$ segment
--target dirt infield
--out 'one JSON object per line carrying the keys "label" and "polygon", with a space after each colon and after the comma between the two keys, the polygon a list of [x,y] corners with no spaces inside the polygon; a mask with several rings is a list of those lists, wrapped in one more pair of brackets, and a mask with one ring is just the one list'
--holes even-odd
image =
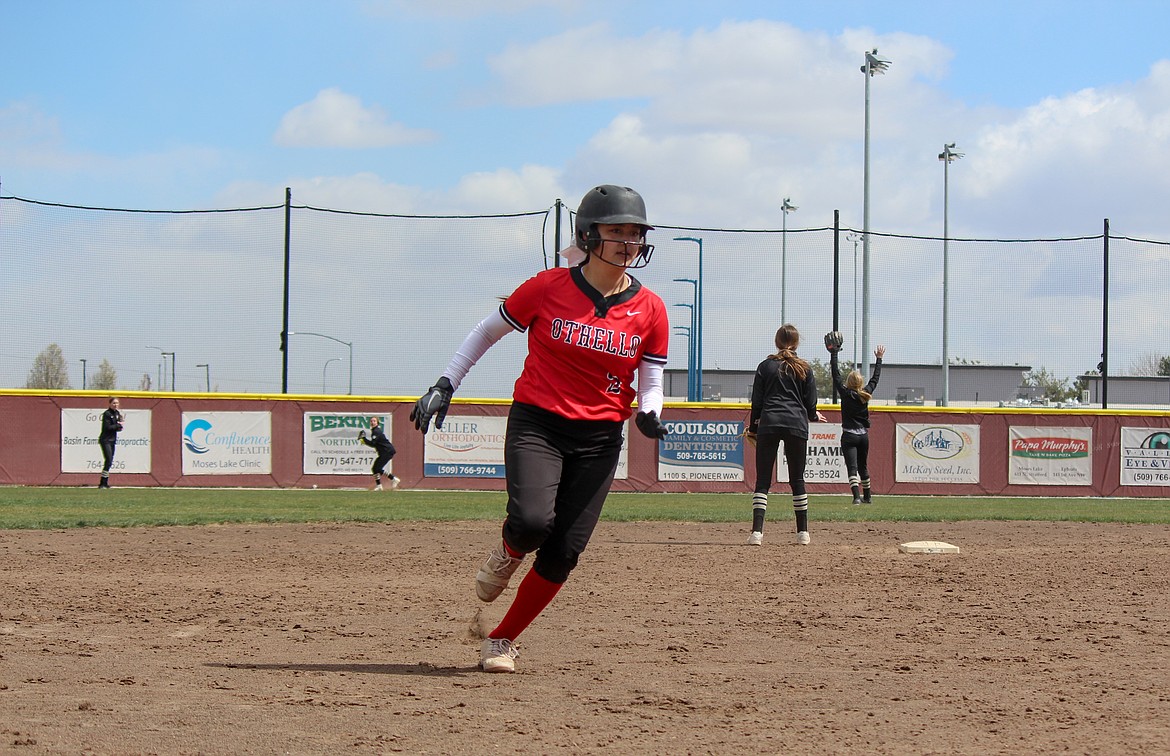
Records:
{"label": "dirt infield", "polygon": [[[813,524],[813,545],[796,547],[786,521],[770,523],[763,548],[744,547],[745,527],[722,524],[602,524],[569,585],[521,639],[518,675],[479,673],[475,626],[494,626],[508,601],[482,606],[474,597],[473,574],[499,531],[493,523],[184,527],[0,532],[0,752],[11,753],[900,753],[1149,753],[1170,751],[1170,527],[1069,523]],[[942,539],[962,548],[958,555],[901,554],[899,542]]]}

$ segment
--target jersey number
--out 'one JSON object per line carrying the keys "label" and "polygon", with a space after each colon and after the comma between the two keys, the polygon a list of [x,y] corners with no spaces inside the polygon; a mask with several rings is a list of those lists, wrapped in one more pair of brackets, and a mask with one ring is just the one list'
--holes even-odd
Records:
{"label": "jersey number", "polygon": [[607,393],[616,395],[620,395],[622,387],[622,382],[618,377],[611,373],[607,373],[607,379],[609,380],[609,384],[606,390]]}

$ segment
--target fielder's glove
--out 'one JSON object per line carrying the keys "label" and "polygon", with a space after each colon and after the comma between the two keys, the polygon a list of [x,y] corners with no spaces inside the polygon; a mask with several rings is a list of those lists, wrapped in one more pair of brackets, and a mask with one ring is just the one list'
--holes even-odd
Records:
{"label": "fielder's glove", "polygon": [[754,448],[757,444],[757,433],[752,431],[746,431],[745,429],[744,436],[745,440]]}
{"label": "fielder's glove", "polygon": [[358,437],[359,439],[364,440],[365,440],[366,436],[364,429],[363,430],[359,430]]}
{"label": "fielder's glove", "polygon": [[421,431],[425,435],[429,427],[433,415],[435,420],[434,427],[440,430],[447,414],[454,390],[448,378],[443,376],[428,391],[425,395],[419,398],[411,412],[410,419],[414,422],[416,429]]}
{"label": "fielder's glove", "polygon": [[843,344],[843,334],[839,331],[832,331],[824,335],[824,341],[826,348],[830,353],[838,351]]}
{"label": "fielder's glove", "polygon": [[656,411],[651,410],[649,413],[640,411],[635,415],[635,423],[641,433],[648,438],[659,439],[665,438],[668,433],[667,429],[662,425]]}

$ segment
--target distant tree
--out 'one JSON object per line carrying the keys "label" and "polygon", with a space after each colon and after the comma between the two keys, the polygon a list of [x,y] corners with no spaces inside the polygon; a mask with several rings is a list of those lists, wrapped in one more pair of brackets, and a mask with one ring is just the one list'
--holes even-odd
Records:
{"label": "distant tree", "polygon": [[1071,386],[1067,378],[1058,378],[1052,374],[1044,367],[1031,370],[1024,374],[1022,386],[1029,388],[1034,388],[1044,398],[1052,402],[1061,402],[1079,396],[1079,388]]}
{"label": "distant tree", "polygon": [[144,391],[151,391],[152,379],[150,373],[144,373],[139,385],[139,390]]}
{"label": "distant tree", "polygon": [[1130,367],[1132,375],[1142,376],[1170,375],[1170,355],[1160,355],[1153,353],[1146,353],[1132,362]]}
{"label": "distant tree", "polygon": [[66,362],[61,348],[53,342],[34,358],[26,384],[26,388],[33,389],[71,389]]}
{"label": "distant tree", "polygon": [[[827,359],[823,361],[818,357],[809,362],[816,380],[818,400],[820,402],[831,402],[833,398],[833,388],[830,363]],[[852,371],[861,368],[848,360],[839,360],[839,369],[842,379]]]}
{"label": "distant tree", "polygon": [[96,373],[90,382],[90,387],[95,390],[114,391],[117,387],[117,374],[107,359],[103,359]]}

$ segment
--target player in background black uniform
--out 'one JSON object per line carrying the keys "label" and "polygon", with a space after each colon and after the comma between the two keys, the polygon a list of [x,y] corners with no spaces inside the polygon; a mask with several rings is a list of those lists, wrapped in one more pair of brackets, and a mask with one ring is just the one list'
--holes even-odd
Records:
{"label": "player in background black uniform", "polygon": [[768,499],[780,444],[784,443],[784,452],[787,459],[797,534],[796,543],[804,546],[810,543],[807,521],[808,500],[804,477],[810,421],[824,422],[826,418],[816,409],[817,397],[815,378],[809,364],[795,353],[800,341],[799,331],[792,324],[785,324],[777,331],[775,338],[776,354],[770,355],[759,364],[753,382],[751,397],[751,414],[745,437],[756,447],[756,483],[753,495],[753,525],[747,544],[761,546]]}
{"label": "player in background black uniform", "polygon": [[[370,435],[368,439],[364,430],[360,431],[358,438],[362,443],[375,449],[378,454],[371,468],[375,484],[374,491],[383,491],[382,478],[386,464],[390,461],[396,453],[396,449],[386,435],[377,416],[373,416],[369,418],[370,428]],[[386,473],[389,479],[390,489],[397,489],[401,480],[392,473]]]}
{"label": "player in background black uniform", "polygon": [[833,383],[840,398],[842,431],[841,448],[847,470],[854,505],[872,502],[871,481],[868,469],[869,430],[870,424],[868,404],[879,381],[885,346],[879,344],[875,350],[875,359],[870,380],[863,388],[863,377],[858,370],[852,370],[842,382],[837,358],[843,341],[840,332],[831,332],[825,336],[826,347],[830,354],[830,363]]}
{"label": "player in background black uniform", "polygon": [[111,468],[114,456],[118,432],[123,430],[124,417],[120,411],[120,399],[111,396],[108,403],[108,409],[101,415],[101,430],[99,436],[99,444],[104,461],[98,488],[109,488],[109,472]]}

